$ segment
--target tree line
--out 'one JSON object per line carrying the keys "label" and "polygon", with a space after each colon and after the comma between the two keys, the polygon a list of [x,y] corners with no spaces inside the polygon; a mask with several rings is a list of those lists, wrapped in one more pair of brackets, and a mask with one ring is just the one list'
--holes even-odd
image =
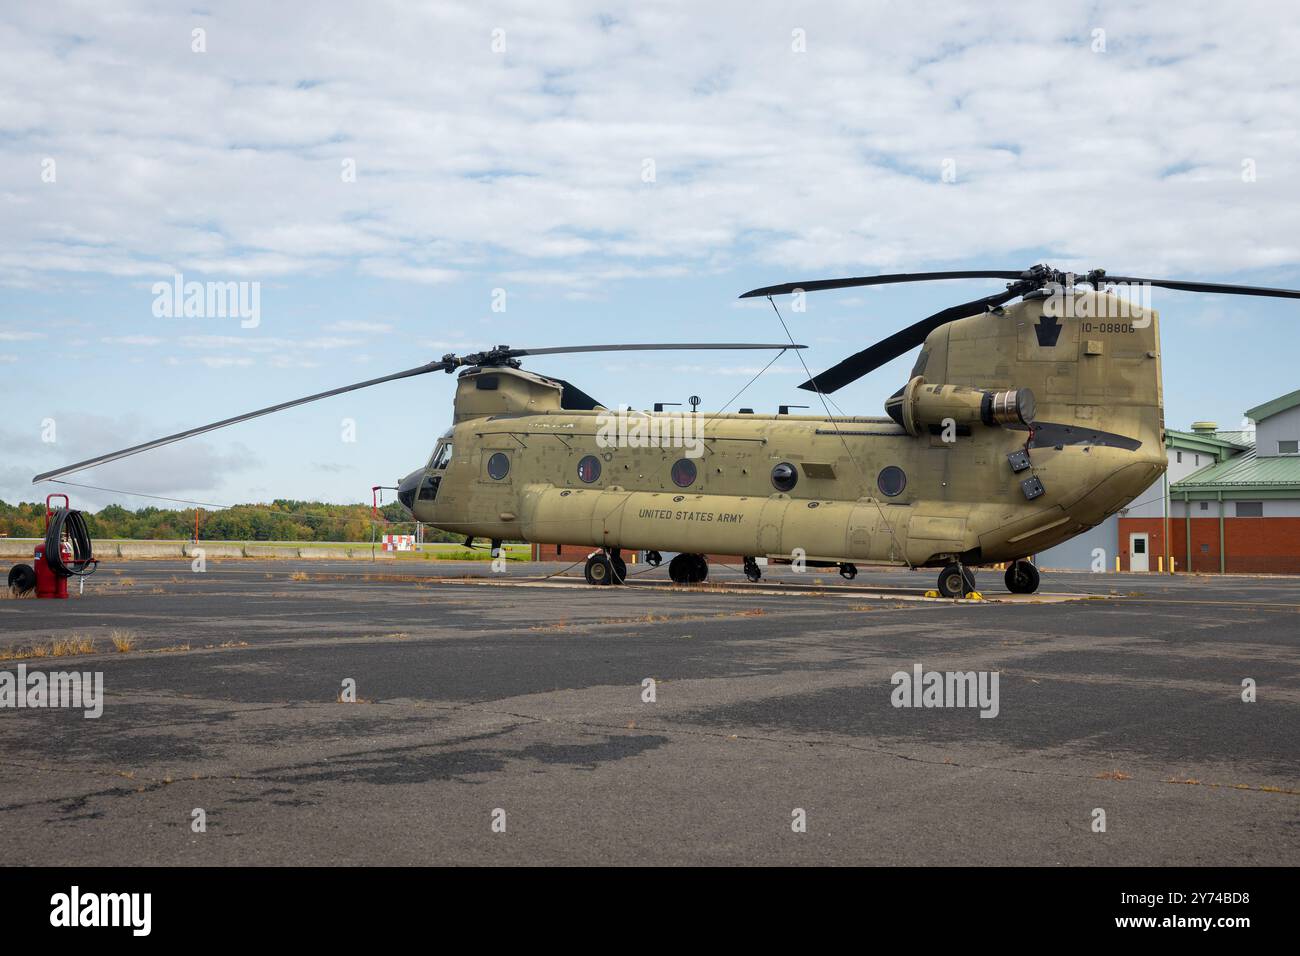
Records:
{"label": "tree line", "polygon": [[[197,509],[199,540],[262,541],[327,541],[370,542],[373,522],[375,536],[387,533],[414,533],[414,523],[396,501],[380,507],[380,518],[373,517],[369,504],[340,505],[278,498],[270,503],[242,504],[221,510]],[[84,512],[92,538],[110,539],[188,540],[194,536],[196,508],[171,509],[148,506],[132,511],[113,503],[96,512]],[[41,502],[8,503],[0,500],[0,535],[11,537],[43,537],[45,526],[45,505]],[[425,527],[425,541],[459,541],[456,535]]]}

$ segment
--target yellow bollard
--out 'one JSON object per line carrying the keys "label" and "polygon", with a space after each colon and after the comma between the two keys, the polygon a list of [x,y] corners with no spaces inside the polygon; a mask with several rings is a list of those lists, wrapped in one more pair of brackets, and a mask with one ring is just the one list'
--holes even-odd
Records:
{"label": "yellow bollard", "polygon": [[1121,572],[1121,560],[1118,554],[1115,559],[1115,572]]}
{"label": "yellow bollard", "polygon": [[1163,559],[1163,555],[1157,555],[1157,573],[1164,573]]}

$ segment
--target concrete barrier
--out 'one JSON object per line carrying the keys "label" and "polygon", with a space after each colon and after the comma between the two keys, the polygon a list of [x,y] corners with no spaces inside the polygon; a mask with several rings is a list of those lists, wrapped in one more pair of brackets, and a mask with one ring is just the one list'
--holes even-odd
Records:
{"label": "concrete barrier", "polygon": [[2,538],[0,542],[0,557],[22,557],[31,558],[38,539],[16,538]]}
{"label": "concrete barrier", "polygon": [[244,547],[244,556],[250,558],[299,558],[299,548],[290,546],[249,545]]}
{"label": "concrete barrier", "polygon": [[[93,555],[106,562],[115,559],[193,559],[196,549],[203,549],[206,559],[221,558],[339,560],[370,560],[373,547],[367,542],[353,543],[346,547],[327,547],[308,544],[277,544],[270,542],[200,542],[196,545],[189,541],[145,541],[96,539],[92,541]],[[30,538],[0,538],[0,571],[24,558],[30,563],[35,545],[44,539]],[[393,561],[399,558],[398,552],[387,552],[376,546],[374,556],[377,560]],[[440,549],[431,547],[424,555],[434,560],[441,558]],[[449,546],[454,554],[461,549],[457,546]]]}
{"label": "concrete barrier", "polygon": [[[124,541],[117,544],[117,556],[124,558],[161,558],[174,557],[179,558],[185,556],[183,542],[131,541]],[[99,557],[106,558],[110,556],[106,553],[96,552]]]}
{"label": "concrete barrier", "polygon": [[244,558],[244,546],[239,544],[213,543],[200,542],[197,546],[191,543],[185,544],[183,549],[186,556],[192,558],[197,550],[203,550],[205,559],[212,558]]}

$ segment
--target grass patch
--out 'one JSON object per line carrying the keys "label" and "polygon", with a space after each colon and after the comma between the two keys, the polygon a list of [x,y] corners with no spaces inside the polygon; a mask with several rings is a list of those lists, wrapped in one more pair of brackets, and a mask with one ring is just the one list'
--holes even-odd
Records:
{"label": "grass patch", "polygon": [[137,645],[137,638],[135,634],[129,630],[115,629],[110,633],[110,638],[116,650],[121,653],[129,652],[135,649]]}
{"label": "grass patch", "polygon": [[63,657],[95,653],[95,641],[82,635],[74,634],[67,638],[52,639],[49,643],[39,643],[28,646],[13,645],[0,649],[0,660],[24,660],[36,658]]}
{"label": "grass patch", "polygon": [[51,656],[56,657],[72,656],[80,654],[94,653],[94,640],[78,635],[74,635],[69,638],[53,641],[51,645]]}

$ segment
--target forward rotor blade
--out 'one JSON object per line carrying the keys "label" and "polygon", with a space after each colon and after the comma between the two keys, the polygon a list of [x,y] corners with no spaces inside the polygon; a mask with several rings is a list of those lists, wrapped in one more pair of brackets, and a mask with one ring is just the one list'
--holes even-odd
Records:
{"label": "forward rotor blade", "polygon": [[219,429],[251,419],[322,399],[383,383],[445,369],[448,364],[444,361],[435,361],[422,366],[289,401],[143,443],[138,445],[105,454],[35,476],[32,483],[59,477],[124,458],[190,437]]}
{"label": "forward rotor blade", "polygon": [[833,392],[865,375],[891,360],[922,344],[930,333],[950,321],[981,313],[989,308],[998,306],[1023,293],[1022,289],[1009,290],[948,308],[932,315],[896,333],[851,356],[799,386],[803,389],[825,393]]}
{"label": "forward rotor blade", "polygon": [[1290,298],[1300,298],[1300,291],[1285,289],[1179,280],[1153,279],[1104,275],[1097,280],[1102,284],[1109,283],[1131,285],[1147,284],[1158,287],[1182,291],[1209,293]]}
{"label": "forward rotor blade", "polygon": [[1022,279],[1026,275],[1024,271],[1005,271],[975,270],[968,271],[924,272],[895,274],[786,283],[757,289],[742,294],[739,298],[760,297],[788,294],[798,290],[809,292],[853,287],[942,280],[982,278],[1014,280]]}
{"label": "forward rotor blade", "polygon": [[508,354],[513,357],[552,354],[612,351],[681,350],[773,350],[802,349],[808,347],[787,342],[774,344],[766,343],[663,343],[617,344],[514,349],[509,349]]}

